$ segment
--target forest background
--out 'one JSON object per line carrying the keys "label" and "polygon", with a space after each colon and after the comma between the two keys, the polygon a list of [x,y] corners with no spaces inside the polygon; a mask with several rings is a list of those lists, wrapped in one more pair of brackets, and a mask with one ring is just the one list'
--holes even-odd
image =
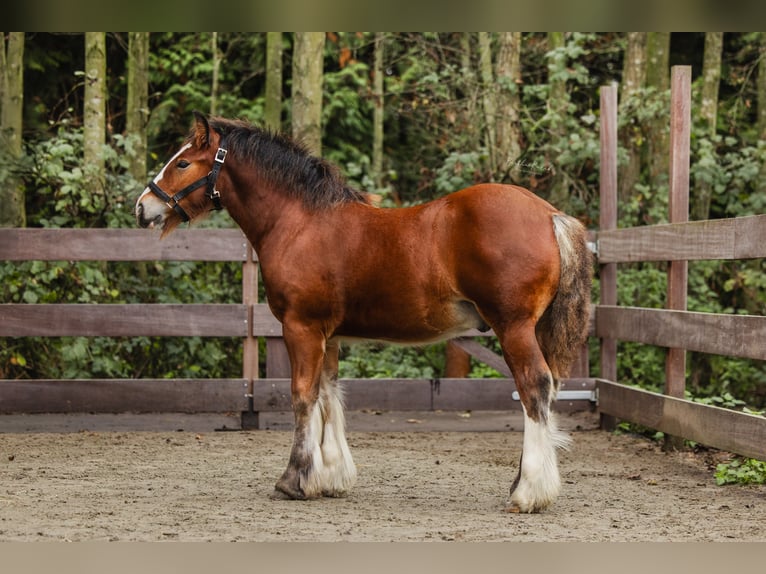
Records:
{"label": "forest background", "polygon": [[[134,227],[133,204],[146,182],[175,150],[191,125],[192,109],[242,119],[290,133],[339,166],[354,186],[376,195],[383,206],[402,206],[429,200],[483,180],[521,184],[596,229],[599,210],[599,87],[619,82],[619,227],[667,222],[669,93],[670,66],[691,65],[694,77],[691,150],[691,219],[710,219],[766,213],[766,33],[517,33],[4,33],[0,64],[0,225],[20,227]],[[165,303],[235,303],[241,301],[241,265],[215,263],[0,262],[0,302]],[[63,338],[0,339],[0,378],[238,377],[241,366],[241,340],[210,338]],[[689,264],[689,311],[764,315],[766,308],[766,271],[763,260],[695,262]],[[728,405],[766,405],[766,366],[760,362],[688,352],[688,392],[699,400]],[[343,350],[341,377],[439,377],[445,369],[444,345],[416,349],[362,344]],[[619,267],[619,304],[663,308],[666,294],[666,267],[662,264],[632,264]],[[664,384],[664,349],[624,342],[619,344],[618,380],[660,390]],[[233,227],[225,214],[215,214],[202,226]],[[472,376],[496,375],[480,363],[470,364]],[[598,375],[596,352],[590,370]]]}

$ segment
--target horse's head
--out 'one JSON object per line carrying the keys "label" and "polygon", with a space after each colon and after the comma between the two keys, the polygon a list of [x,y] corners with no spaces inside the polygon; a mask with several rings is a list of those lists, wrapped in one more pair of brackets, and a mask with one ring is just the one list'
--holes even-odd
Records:
{"label": "horse's head", "polygon": [[135,208],[135,213],[138,225],[145,228],[160,227],[165,235],[182,222],[189,221],[214,209],[221,209],[220,195],[216,188],[216,182],[227,153],[219,135],[211,130],[206,117],[198,112],[194,112],[195,124],[192,133],[181,148],[160,171],[148,185],[138,199]]}

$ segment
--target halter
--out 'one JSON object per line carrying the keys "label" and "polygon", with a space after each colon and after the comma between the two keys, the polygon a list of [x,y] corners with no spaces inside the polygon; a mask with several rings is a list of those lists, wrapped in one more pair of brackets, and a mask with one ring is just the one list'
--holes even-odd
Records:
{"label": "halter", "polygon": [[158,186],[154,181],[150,181],[148,185],[149,189],[177,213],[185,223],[191,219],[178,202],[184,198],[192,192],[203,185],[207,186],[205,196],[213,201],[214,210],[222,210],[220,191],[215,188],[216,181],[223,165],[227,154],[227,149],[225,149],[225,139],[221,138],[220,145],[215,155],[213,168],[206,176],[199,179],[190,184],[172,196],[169,195]]}

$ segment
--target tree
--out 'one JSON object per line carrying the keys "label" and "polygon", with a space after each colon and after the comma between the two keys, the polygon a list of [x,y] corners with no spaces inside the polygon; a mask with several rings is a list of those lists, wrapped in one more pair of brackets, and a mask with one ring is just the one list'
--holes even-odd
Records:
{"label": "tree", "polygon": [[664,102],[664,95],[668,92],[670,85],[670,69],[669,65],[670,47],[670,32],[649,32],[647,36],[647,62],[646,85],[663,103],[660,108],[659,115],[649,122],[648,129],[648,156],[649,184],[657,188],[667,181],[669,169],[669,118],[668,107]]}
{"label": "tree", "polygon": [[317,155],[321,155],[321,121],[322,99],[323,65],[323,55],[325,40],[325,32],[296,32],[293,51],[292,70],[292,136],[307,145],[310,151]]}
{"label": "tree", "polygon": [[105,169],[104,147],[106,140],[106,36],[104,32],[85,32],[85,57],[83,131],[84,161],[88,191],[91,196],[104,193]]}
{"label": "tree", "polygon": [[485,124],[485,138],[489,161],[489,169],[493,177],[497,170],[497,153],[496,144],[497,140],[496,129],[497,106],[494,85],[491,50],[491,37],[489,32],[479,32],[479,59],[480,75],[483,93],[483,104]]}
{"label": "tree", "polygon": [[220,65],[222,57],[219,48],[218,32],[212,32],[211,37],[212,67],[211,89],[210,104],[210,114],[215,116],[218,112],[218,99],[219,85]]}
{"label": "tree", "polygon": [[[715,137],[717,125],[719,90],[721,75],[721,63],[723,43],[723,33],[717,32],[706,32],[705,39],[699,107],[698,117],[705,137],[711,140]],[[712,183],[702,180],[695,182],[694,197],[692,204],[692,220],[708,220],[712,195]]]}
{"label": "tree", "polygon": [[[569,102],[566,83],[566,69],[568,64],[565,50],[566,42],[565,34],[561,32],[548,32],[547,36],[548,46],[548,51],[546,55],[547,63],[549,90],[547,101],[547,112],[551,126],[550,137],[554,146],[558,145],[566,136],[566,125],[565,121]],[[563,172],[556,170],[550,185],[550,195],[549,200],[557,207],[565,211],[569,209],[569,191],[564,184]]]}
{"label": "tree", "polygon": [[[23,65],[25,38],[23,32],[10,32],[3,36],[0,46],[0,152],[1,166],[7,166],[18,160],[22,154],[23,83],[24,73]],[[21,227],[26,226],[26,220],[23,184],[17,176],[4,167],[0,167],[0,226]]]}
{"label": "tree", "polygon": [[128,38],[129,43],[128,47],[126,121],[126,133],[132,142],[133,152],[130,157],[130,173],[135,180],[142,182],[147,179],[147,127],[149,115],[148,96],[148,82],[149,32],[130,32]]}
{"label": "tree", "polygon": [[[758,139],[763,142],[766,141],[766,32],[760,32],[760,52],[757,76],[757,109],[758,113],[757,126]],[[766,194],[766,157],[762,164],[760,175],[760,182],[757,187],[762,194]]]}
{"label": "tree", "polygon": [[281,32],[267,32],[267,41],[266,77],[265,96],[265,105],[264,122],[267,127],[275,131],[279,131],[281,127],[282,91],[282,56],[283,52]]}
{"label": "tree", "polygon": [[521,135],[520,114],[521,102],[520,95],[521,73],[521,32],[501,32],[499,36],[499,47],[495,69],[495,73],[498,87],[497,104],[496,144],[498,168],[501,176],[511,173],[514,180],[518,178],[518,169],[514,169],[521,155]]}
{"label": "tree", "polygon": [[[620,111],[624,113],[625,108],[640,105],[639,97],[646,80],[646,53],[647,33],[643,32],[627,33],[627,44],[624,59],[620,99]],[[621,166],[618,183],[619,189],[619,199],[621,203],[626,202],[634,192],[635,185],[639,182],[641,165],[641,147],[643,139],[642,126],[637,122],[622,126],[619,139],[627,151],[628,159],[627,164]]]}
{"label": "tree", "polygon": [[374,41],[373,92],[374,111],[373,122],[372,174],[377,188],[382,188],[383,163],[384,119],[383,115],[384,109],[384,68],[383,64],[384,58],[384,37],[383,33],[376,33]]}

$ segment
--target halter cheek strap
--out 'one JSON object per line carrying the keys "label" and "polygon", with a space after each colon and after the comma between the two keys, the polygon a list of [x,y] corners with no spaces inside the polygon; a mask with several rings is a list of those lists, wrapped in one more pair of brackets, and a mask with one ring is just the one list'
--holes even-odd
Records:
{"label": "halter cheek strap", "polygon": [[215,188],[217,179],[225,161],[226,156],[228,152],[225,146],[225,140],[223,137],[216,153],[212,170],[204,177],[199,179],[188,185],[172,196],[168,194],[157,185],[153,180],[148,183],[149,189],[177,213],[184,222],[190,221],[190,217],[179,203],[182,199],[201,186],[206,185],[206,189],[205,196],[213,202],[214,210],[222,210],[220,191]]}

